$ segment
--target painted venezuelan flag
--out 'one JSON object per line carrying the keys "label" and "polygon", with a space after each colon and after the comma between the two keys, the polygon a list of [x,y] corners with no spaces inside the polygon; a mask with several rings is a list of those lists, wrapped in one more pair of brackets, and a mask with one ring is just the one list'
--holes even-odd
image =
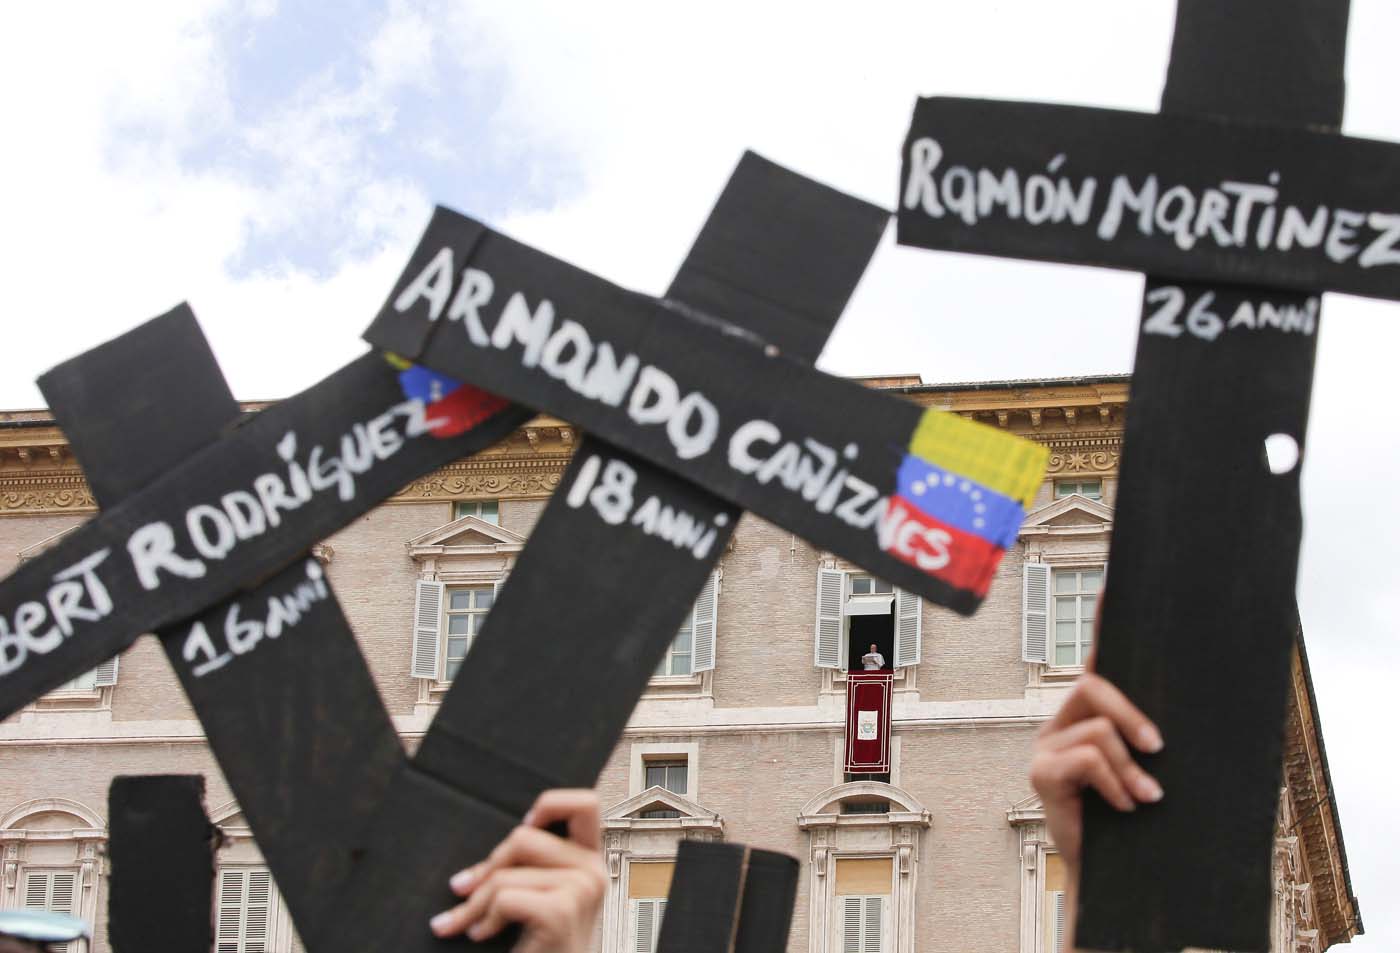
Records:
{"label": "painted venezuelan flag", "polygon": [[[947,412],[928,409],[922,417],[899,468],[896,491],[885,514],[884,547],[896,557],[956,587],[984,597],[1005,550],[1015,542],[1025,514],[1043,477],[1049,450],[1033,442]],[[942,546],[931,545],[930,540],[942,541]]]}
{"label": "painted venezuelan flag", "polygon": [[508,401],[480,389],[406,361],[396,355],[386,355],[389,363],[400,370],[399,383],[406,397],[423,401],[426,408],[428,428],[435,437],[446,438],[461,434],[508,405]]}

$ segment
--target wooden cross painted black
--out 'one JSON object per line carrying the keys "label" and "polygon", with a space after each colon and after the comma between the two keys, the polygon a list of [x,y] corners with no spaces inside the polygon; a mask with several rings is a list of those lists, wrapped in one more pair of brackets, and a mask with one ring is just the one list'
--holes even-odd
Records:
{"label": "wooden cross painted black", "polygon": [[1271,846],[1276,812],[1300,533],[1299,465],[1275,474],[1266,461],[1266,438],[1304,447],[1322,290],[1400,299],[1400,146],[1341,137],[1347,0],[1180,0],[1161,116],[983,101],[925,100],[918,104],[906,146],[899,221],[900,242],[928,247],[1144,270],[1148,275],[1128,416],[1097,666],[1162,726],[1168,747],[1147,762],[1167,790],[1165,801],[1122,816],[1094,797],[1088,801],[1076,945],[1088,949],[1174,951],[1186,946],[1262,951],[1268,948]]}
{"label": "wooden cross painted black", "polygon": [[750,848],[742,844],[683,841],[678,846],[675,870],[656,947],[657,953],[773,953],[787,948],[800,867],[796,859],[786,854]]}
{"label": "wooden cross painted black", "polygon": [[212,904],[217,833],[204,811],[204,778],[197,775],[171,775],[163,776],[118,776],[109,788],[109,834],[107,852],[111,866],[108,901],[108,939],[113,953],[202,953],[211,949],[214,938]]}

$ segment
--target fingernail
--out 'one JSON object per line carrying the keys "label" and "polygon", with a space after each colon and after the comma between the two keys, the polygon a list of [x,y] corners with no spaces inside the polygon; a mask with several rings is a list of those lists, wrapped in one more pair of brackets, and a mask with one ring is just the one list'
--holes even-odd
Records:
{"label": "fingernail", "polygon": [[455,873],[450,880],[450,885],[453,890],[458,891],[464,890],[471,885],[475,877],[475,868],[468,868]]}
{"label": "fingernail", "polygon": [[1153,803],[1160,801],[1164,795],[1161,785],[1154,779],[1148,776],[1143,776],[1137,782],[1138,795],[1141,800]]}
{"label": "fingernail", "polygon": [[532,809],[525,814],[521,822],[523,826],[533,826],[535,815],[535,811]]}
{"label": "fingernail", "polygon": [[1165,746],[1160,733],[1155,726],[1147,725],[1140,729],[1138,734],[1139,746],[1144,750],[1150,753],[1157,753]]}
{"label": "fingernail", "polygon": [[471,926],[467,931],[467,935],[474,941],[483,939],[485,934],[485,921],[480,921]]}
{"label": "fingernail", "polygon": [[430,921],[430,929],[436,934],[440,935],[452,926],[453,918],[451,911],[441,913],[433,917]]}

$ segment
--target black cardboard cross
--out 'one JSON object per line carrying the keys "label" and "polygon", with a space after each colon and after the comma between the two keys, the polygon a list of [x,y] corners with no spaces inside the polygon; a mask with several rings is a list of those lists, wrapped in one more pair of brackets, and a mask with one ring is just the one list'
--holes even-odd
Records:
{"label": "black cardboard cross", "polygon": [[[539,788],[561,783],[591,783],[636,697],[618,688],[603,704],[597,734],[541,771],[482,747],[471,766],[441,758],[436,771],[409,769],[350,633],[315,563],[299,561],[231,604],[209,610],[192,626],[173,626],[162,638],[223,765],[313,950],[386,943],[399,950],[432,944],[422,929],[423,918],[446,901],[428,888],[404,891],[404,882],[440,887],[447,872],[486,850],[508,830]],[[45,391],[104,505],[112,503],[208,440],[238,412],[188,312],[168,316],[60,369],[45,379]],[[830,298],[799,302],[786,313],[815,320],[814,330],[829,330],[881,232],[884,213],[750,160],[750,175],[711,224],[732,233],[697,243],[697,252],[712,254],[705,280],[729,282],[738,312],[771,294],[776,308],[799,263],[822,268]],[[676,605],[648,609],[633,627],[625,666],[638,692],[698,584]],[[209,633],[227,632],[230,605],[238,605],[245,621],[283,593],[305,602],[277,639],[267,636],[240,650]],[[341,375],[351,382],[317,389],[336,398],[381,400],[385,373],[360,361]],[[772,232],[781,247],[766,259],[778,272],[768,277],[718,266],[739,259],[744,242],[762,241],[755,230]],[[480,441],[516,425],[524,413],[506,410],[474,430]],[[126,419],[158,406],[171,409],[162,432],[148,432]],[[761,200],[764,192],[786,195],[793,206],[775,222]],[[363,855],[348,903],[335,887],[347,875],[352,851]],[[508,628],[496,622],[506,656],[538,659],[538,652],[510,642]],[[160,368],[141,389],[113,390],[112,386],[151,365]],[[356,889],[380,899],[386,881],[403,902],[356,904]],[[493,713],[489,698],[461,708],[469,720]],[[89,599],[100,589],[110,603],[116,598],[101,578],[84,580]],[[123,454],[129,440],[144,440],[147,454]],[[863,229],[813,227],[854,222]],[[713,291],[705,304],[720,305],[723,293]],[[666,550],[655,546],[651,559],[663,563]],[[344,909],[364,910],[364,916],[345,918]],[[434,728],[452,721],[446,712]]]}
{"label": "black cardboard cross", "polygon": [[1347,0],[1181,0],[1161,116],[1030,104],[937,99],[919,101],[906,145],[899,223],[899,241],[925,247],[1143,270],[1148,273],[1123,456],[1097,666],[1162,726],[1168,747],[1148,763],[1167,791],[1164,802],[1121,816],[1095,797],[1088,803],[1076,947],[1173,952],[1185,946],[1261,951],[1268,948],[1271,846],[1280,779],[1284,712],[1296,614],[1294,595],[1301,524],[1298,468],[1275,474],[1266,463],[1265,440],[1276,433],[1304,446],[1322,290],[1400,299],[1400,146],[1340,136]]}

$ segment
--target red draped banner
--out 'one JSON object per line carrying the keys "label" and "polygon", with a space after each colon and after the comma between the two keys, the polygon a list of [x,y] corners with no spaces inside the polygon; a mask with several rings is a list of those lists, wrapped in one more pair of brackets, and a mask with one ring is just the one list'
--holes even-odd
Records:
{"label": "red draped banner", "polygon": [[888,773],[890,769],[891,702],[893,673],[888,671],[850,671],[847,676],[846,748],[845,769],[846,773]]}

